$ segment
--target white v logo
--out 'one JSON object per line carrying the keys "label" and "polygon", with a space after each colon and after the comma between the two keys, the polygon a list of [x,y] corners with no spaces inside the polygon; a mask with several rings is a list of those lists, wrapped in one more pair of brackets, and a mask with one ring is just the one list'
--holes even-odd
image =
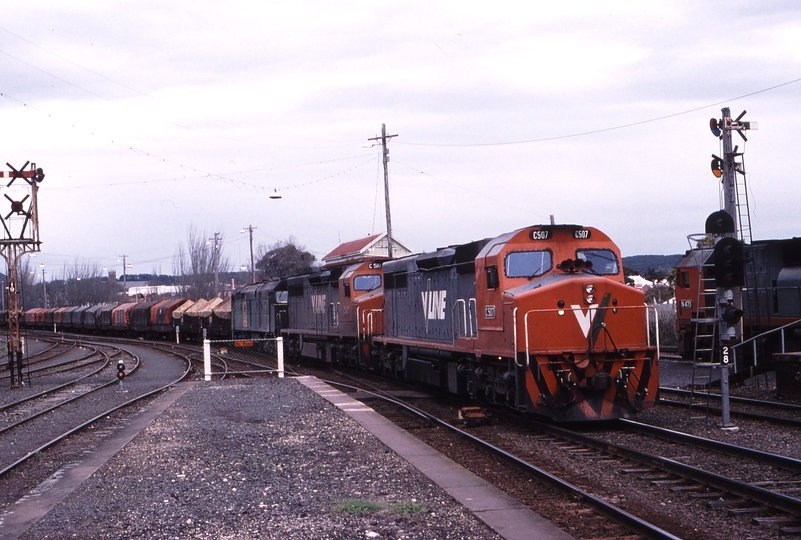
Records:
{"label": "white v logo", "polygon": [[586,314],[579,305],[571,305],[572,310],[586,339],[588,335],[593,321],[597,311],[598,304],[591,304]]}

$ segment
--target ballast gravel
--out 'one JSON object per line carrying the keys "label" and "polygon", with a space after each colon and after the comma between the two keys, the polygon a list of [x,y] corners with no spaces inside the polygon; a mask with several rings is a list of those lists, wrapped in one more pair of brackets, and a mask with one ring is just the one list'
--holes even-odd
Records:
{"label": "ballast gravel", "polygon": [[112,459],[20,537],[26,539],[187,539],[373,539],[498,539],[494,533],[435,484],[367,432],[343,412],[292,379],[262,379],[245,382],[200,383],[188,391]]}

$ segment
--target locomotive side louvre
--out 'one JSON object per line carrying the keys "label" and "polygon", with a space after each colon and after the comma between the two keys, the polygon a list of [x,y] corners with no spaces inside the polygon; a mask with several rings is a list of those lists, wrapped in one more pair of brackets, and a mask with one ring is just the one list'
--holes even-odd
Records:
{"label": "locomotive side louvre", "polygon": [[257,308],[257,303],[256,292],[262,284],[250,284],[235,290],[233,294],[234,304],[232,315],[233,332],[235,337],[251,337],[252,332],[260,326],[260,314]]}

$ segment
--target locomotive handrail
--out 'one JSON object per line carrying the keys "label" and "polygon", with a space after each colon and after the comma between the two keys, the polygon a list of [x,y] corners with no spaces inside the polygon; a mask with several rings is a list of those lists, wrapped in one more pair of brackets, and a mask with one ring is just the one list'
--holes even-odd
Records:
{"label": "locomotive handrail", "polygon": [[476,304],[476,299],[473,298],[468,299],[469,304],[463,299],[457,299],[451,309],[452,325],[452,344],[455,344],[457,339],[455,325],[456,325],[454,313],[457,307],[461,304],[462,308],[462,332],[458,337],[475,337],[475,332],[473,328],[473,319],[470,315],[475,312],[477,317],[477,310],[472,309]]}
{"label": "locomotive handrail", "polygon": [[370,310],[367,314],[367,325],[370,331],[370,336],[374,335],[375,331],[375,325],[374,316],[378,313],[383,313],[383,310]]}
{"label": "locomotive handrail", "polygon": [[[650,321],[649,310],[655,311],[656,332],[656,341],[657,357],[659,350],[659,343],[658,320],[655,306],[649,306],[644,304],[641,306],[632,306],[596,308],[597,309],[611,310],[634,309],[645,309],[646,315],[646,338],[647,346],[651,348],[650,333]],[[526,348],[526,360],[525,367],[529,369],[530,363],[529,331],[528,322],[528,316],[533,313],[550,313],[568,310],[550,308],[548,309],[528,310],[524,315],[525,346]],[[517,354],[516,319],[516,312],[515,315],[515,355]]]}
{"label": "locomotive handrail", "polygon": [[749,342],[753,342],[754,366],[758,365],[757,348],[757,340],[776,332],[781,331],[781,352],[785,354],[785,339],[784,330],[789,327],[797,325],[801,322],[801,318],[795,321],[774,329],[759,334],[732,346],[731,349],[733,356],[733,361],[736,367],[737,357],[737,348],[742,346]]}
{"label": "locomotive handrail", "polygon": [[383,309],[373,309],[362,311],[360,307],[357,307],[357,340],[361,342],[362,336],[361,327],[363,323],[366,328],[364,335],[365,341],[368,335],[368,330],[370,336],[374,335],[374,315],[377,313],[383,313]]}
{"label": "locomotive handrail", "polygon": [[647,330],[646,334],[647,342],[647,346],[651,348],[650,329],[650,311],[654,311],[654,327],[655,331],[656,341],[657,359],[659,356],[660,346],[659,323],[658,315],[658,311],[655,305],[651,306],[645,305],[646,309],[646,316]]}
{"label": "locomotive handrail", "polygon": [[[470,298],[469,301],[468,311],[468,315],[471,315],[471,307],[472,309],[472,313],[475,314],[476,326],[477,328],[477,303],[476,298]],[[476,337],[476,330],[473,329],[473,319],[472,315],[469,318],[469,327],[470,337]]]}
{"label": "locomotive handrail", "polygon": [[458,335],[467,337],[466,305],[465,300],[460,298],[456,300],[451,309],[452,335],[452,344],[455,344],[457,339],[457,330],[456,326],[457,324],[456,319],[454,313],[459,306],[462,305],[462,327],[463,333]]}

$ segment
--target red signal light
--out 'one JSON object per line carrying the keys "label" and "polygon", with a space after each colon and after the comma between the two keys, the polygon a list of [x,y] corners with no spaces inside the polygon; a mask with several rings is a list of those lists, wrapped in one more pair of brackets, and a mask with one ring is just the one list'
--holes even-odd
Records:
{"label": "red signal light", "polygon": [[719,137],[721,136],[721,130],[719,127],[719,123],[717,119],[713,118],[711,118],[709,122],[710,129],[712,132],[714,136]]}

